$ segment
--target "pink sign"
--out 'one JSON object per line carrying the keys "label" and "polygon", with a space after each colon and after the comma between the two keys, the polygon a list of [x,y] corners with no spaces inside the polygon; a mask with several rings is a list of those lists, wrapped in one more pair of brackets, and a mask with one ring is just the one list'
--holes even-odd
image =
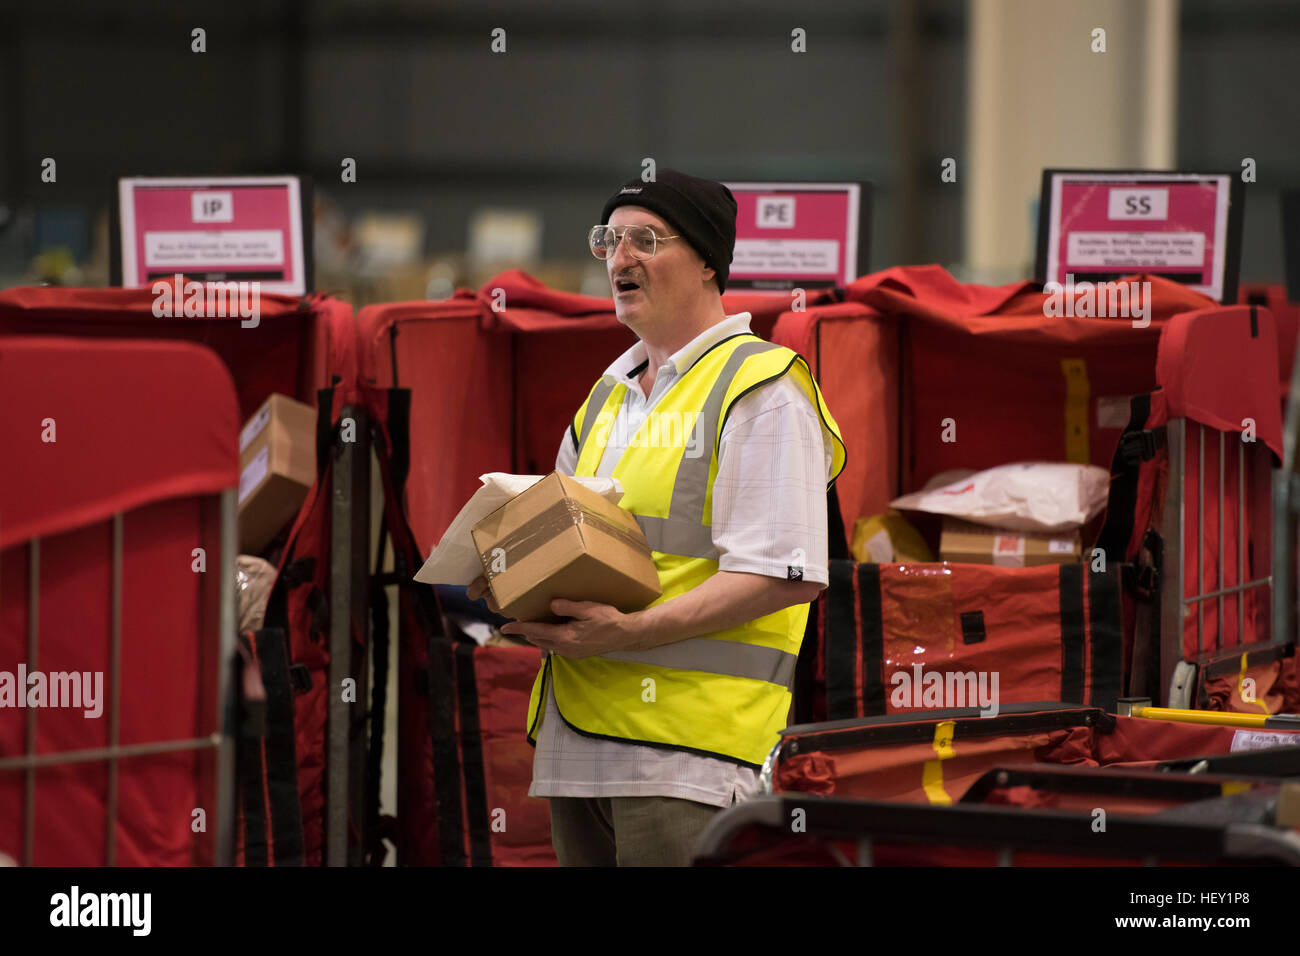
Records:
{"label": "pink sign", "polygon": [[307,291],[300,182],[296,176],[195,179],[124,179],[120,181],[122,283],[124,287],[144,286],[180,274],[196,280],[259,282],[262,291],[300,295]]}
{"label": "pink sign", "polygon": [[737,201],[737,238],[728,281],[728,291],[770,291],[784,294],[795,288],[815,289],[847,284],[859,275],[859,231],[862,185],[855,183],[727,183]]}
{"label": "pink sign", "polygon": [[1057,283],[1104,282],[1135,273],[1149,273],[1177,281],[1222,301],[1225,290],[1225,276],[1232,264],[1229,224],[1231,177],[1225,174],[1207,175],[1127,172],[1119,173],[1047,171],[1043,199],[1047,218],[1044,250],[1039,253],[1045,260],[1044,280]]}

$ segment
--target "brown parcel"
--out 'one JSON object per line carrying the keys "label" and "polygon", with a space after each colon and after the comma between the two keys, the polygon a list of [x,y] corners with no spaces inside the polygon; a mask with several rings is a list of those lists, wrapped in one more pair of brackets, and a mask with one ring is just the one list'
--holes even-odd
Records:
{"label": "brown parcel", "polygon": [[940,560],[953,562],[987,564],[1009,567],[1030,567],[1042,565],[1074,563],[1081,560],[1081,532],[1077,529],[1070,532],[1046,533],[1004,530],[945,517],[940,544]]}
{"label": "brown parcel", "polygon": [[663,592],[648,545],[633,515],[569,477],[554,471],[477,523],[471,531],[494,597],[503,615],[522,621],[556,620],[549,607],[554,598],[610,604],[625,612],[641,609]]}
{"label": "brown parcel", "polygon": [[316,410],[311,406],[280,394],[273,394],[249,420],[240,434],[239,534],[241,551],[256,555],[296,516],[316,476],[315,449]]}

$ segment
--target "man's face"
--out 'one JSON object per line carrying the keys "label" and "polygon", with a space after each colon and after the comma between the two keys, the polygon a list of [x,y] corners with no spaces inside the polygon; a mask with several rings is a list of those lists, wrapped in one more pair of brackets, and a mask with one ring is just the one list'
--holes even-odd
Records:
{"label": "man's face", "polygon": [[[688,309],[701,292],[703,282],[712,281],[712,272],[705,267],[702,258],[683,238],[658,243],[655,255],[650,260],[638,260],[632,256],[627,242],[621,238],[613,256],[606,261],[618,319],[640,335],[644,329],[667,322]],[[619,231],[630,225],[648,225],[658,237],[678,235],[665,221],[645,208],[631,205],[617,207],[610,216],[609,224]]]}

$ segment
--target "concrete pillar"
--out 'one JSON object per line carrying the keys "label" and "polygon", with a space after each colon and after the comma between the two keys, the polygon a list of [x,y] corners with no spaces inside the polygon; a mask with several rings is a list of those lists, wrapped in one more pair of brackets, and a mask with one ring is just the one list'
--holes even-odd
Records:
{"label": "concrete pillar", "polygon": [[[1174,168],[1179,0],[970,0],[966,163],[957,173],[964,184],[965,262],[969,281],[999,283],[1032,277],[1035,231],[1031,205],[1038,196],[1043,168]],[[1093,52],[1095,28],[1105,29],[1105,52]]]}

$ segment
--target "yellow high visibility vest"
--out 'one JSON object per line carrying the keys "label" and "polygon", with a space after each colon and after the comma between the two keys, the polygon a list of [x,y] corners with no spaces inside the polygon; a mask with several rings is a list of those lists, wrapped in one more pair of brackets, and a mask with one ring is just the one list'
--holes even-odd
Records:
{"label": "yellow high visibility vest", "polygon": [[[642,651],[620,651],[578,660],[547,653],[531,691],[528,738],[535,741],[548,682],[553,686],[557,707],[566,723],[582,734],[716,756],[759,768],[787,722],[796,663],[810,605],[800,603],[738,626]],[[689,591],[717,572],[719,553],[712,542],[712,491],[717,472],[719,440],[730,409],[739,398],[761,385],[790,374],[809,398],[833,438],[832,484],[845,465],[843,440],[805,361],[796,353],[746,332],[725,338],[706,351],[670,387],[630,441],[612,474],[626,491],[620,505],[634,515],[648,541],[663,590],[655,605]],[[597,382],[572,422],[578,454],[575,476],[595,476],[628,385],[607,375]]]}

